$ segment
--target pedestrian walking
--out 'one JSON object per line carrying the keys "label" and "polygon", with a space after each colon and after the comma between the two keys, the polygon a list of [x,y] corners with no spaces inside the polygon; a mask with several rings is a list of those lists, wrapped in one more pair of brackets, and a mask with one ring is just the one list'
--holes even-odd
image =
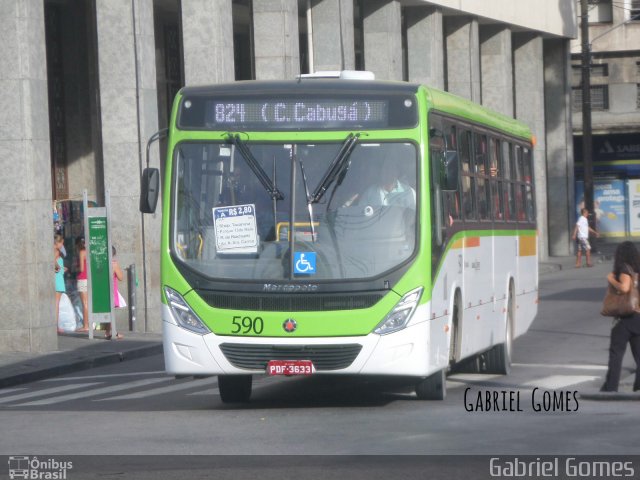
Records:
{"label": "pedestrian walking", "polygon": [[56,324],[58,333],[62,333],[65,331],[60,328],[59,321],[60,302],[62,294],[66,292],[64,274],[66,269],[64,265],[62,250],[64,247],[64,240],[62,236],[58,234],[54,234],[54,266],[55,276],[56,308]]}
{"label": "pedestrian walking", "polygon": [[580,268],[582,265],[582,253],[585,252],[586,260],[586,267],[592,267],[593,265],[591,261],[591,246],[589,242],[589,233],[591,233],[597,237],[599,237],[599,233],[588,225],[588,219],[589,211],[585,208],[581,208],[581,215],[576,224],[573,232],[572,239],[577,241],[577,249],[576,268]]}
{"label": "pedestrian walking", "polygon": [[77,276],[77,287],[81,300],[83,308],[83,326],[75,331],[80,332],[88,332],[89,328],[88,307],[88,288],[87,265],[87,259],[85,241],[83,237],[78,237],[76,240],[76,244],[79,254],[79,272]]}
{"label": "pedestrian walking", "polygon": [[[609,353],[608,368],[605,382],[601,389],[602,392],[617,392],[619,383],[623,359],[628,342],[636,364],[636,371],[633,391],[640,391],[640,313],[635,313],[629,316],[615,318],[611,332]],[[608,283],[621,293],[627,293],[632,288],[637,288],[633,280],[635,274],[640,273],[640,254],[634,244],[628,240],[618,246],[615,253],[613,271],[607,275]]]}

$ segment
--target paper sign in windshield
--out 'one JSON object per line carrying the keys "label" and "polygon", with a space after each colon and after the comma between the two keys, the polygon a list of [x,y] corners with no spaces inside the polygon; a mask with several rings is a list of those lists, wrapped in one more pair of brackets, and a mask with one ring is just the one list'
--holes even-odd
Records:
{"label": "paper sign in windshield", "polygon": [[213,214],[215,233],[217,251],[221,253],[257,253],[258,249],[258,239],[256,223],[255,208],[255,204],[248,204],[229,207],[221,207],[213,208]]}

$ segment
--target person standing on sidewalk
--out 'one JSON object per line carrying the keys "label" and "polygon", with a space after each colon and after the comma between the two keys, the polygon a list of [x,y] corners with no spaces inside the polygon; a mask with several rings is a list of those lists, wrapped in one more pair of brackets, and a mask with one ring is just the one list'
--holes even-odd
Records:
{"label": "person standing on sidewalk", "polygon": [[589,233],[591,233],[597,237],[599,237],[599,233],[590,227],[588,223],[588,218],[589,212],[586,208],[582,208],[580,217],[576,223],[572,237],[573,241],[577,239],[577,249],[576,268],[580,268],[582,265],[582,253],[584,250],[586,257],[586,267],[592,267],[593,265],[591,261],[591,247],[589,241]]}
{"label": "person standing on sidewalk", "polygon": [[[640,313],[634,313],[633,315],[615,318],[613,327],[611,331],[608,366],[605,382],[600,391],[605,392],[617,392],[620,378],[623,359],[628,341],[636,364],[636,370],[633,391],[640,391]],[[633,280],[633,275],[640,272],[640,254],[633,243],[629,241],[625,241],[618,246],[615,253],[613,271],[607,275],[608,282],[618,291],[622,293],[629,292],[631,288],[637,288]]]}
{"label": "person standing on sidewalk", "polygon": [[75,331],[79,332],[89,332],[88,299],[88,288],[87,265],[87,252],[84,237],[78,237],[76,241],[76,246],[79,252],[79,272],[77,276],[77,287],[81,300],[83,308],[83,326]]}
{"label": "person standing on sidewalk", "polygon": [[58,333],[63,333],[64,331],[60,328],[59,321],[60,299],[61,301],[62,294],[66,292],[64,275],[66,268],[64,265],[63,256],[61,251],[64,247],[64,240],[62,236],[58,234],[54,234],[54,260],[56,303],[56,324]]}

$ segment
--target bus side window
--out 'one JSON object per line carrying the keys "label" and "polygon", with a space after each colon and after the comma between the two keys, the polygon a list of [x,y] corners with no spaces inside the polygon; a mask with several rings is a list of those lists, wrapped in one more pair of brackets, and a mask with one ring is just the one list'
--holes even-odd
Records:
{"label": "bus side window", "polygon": [[504,214],[505,220],[510,221],[515,220],[515,209],[514,186],[512,175],[511,162],[512,148],[510,143],[503,140],[502,145],[501,168],[498,169],[502,171],[504,200]]}
{"label": "bus side window", "polygon": [[477,203],[478,215],[480,220],[486,220],[490,219],[488,194],[489,196],[487,157],[487,135],[475,133],[474,136],[474,159],[475,157],[474,173],[476,177]]}
{"label": "bus side window", "polygon": [[462,206],[464,218],[468,220],[476,220],[474,201],[475,192],[474,177],[470,174],[472,173],[471,162],[471,132],[466,129],[460,132],[459,140],[459,151],[461,167]]}
{"label": "bus side window", "polygon": [[532,157],[532,153],[530,149],[524,146],[523,151],[523,169],[525,186],[526,213],[528,221],[533,221],[535,217],[535,199],[533,187]]}
{"label": "bus side window", "polygon": [[522,221],[525,220],[525,197],[523,179],[523,160],[522,147],[519,145],[515,145],[515,165],[516,195],[516,208],[518,221]]}
{"label": "bus side window", "polygon": [[490,192],[493,219],[501,221],[504,220],[503,207],[503,199],[501,193],[503,189],[503,183],[500,179],[502,174],[499,169],[500,143],[496,138],[490,138],[489,160]]}
{"label": "bus side window", "polygon": [[[460,189],[460,185],[458,185],[458,191],[443,192],[443,202],[444,210],[447,214],[445,220],[445,224],[449,225],[456,221],[461,219]],[[446,122],[444,127],[445,137],[447,141],[447,148],[450,150],[457,150],[458,146],[457,137],[457,128],[454,124]]]}

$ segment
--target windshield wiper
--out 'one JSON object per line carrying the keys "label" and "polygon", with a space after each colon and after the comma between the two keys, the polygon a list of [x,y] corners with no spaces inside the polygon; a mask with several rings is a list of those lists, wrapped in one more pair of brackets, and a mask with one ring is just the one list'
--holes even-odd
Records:
{"label": "windshield wiper", "polygon": [[240,135],[236,135],[228,134],[227,141],[231,143],[236,147],[247,164],[254,173],[267,192],[273,200],[283,200],[284,196],[274,183],[269,177],[244,142],[240,139]]}
{"label": "windshield wiper", "polygon": [[304,165],[302,160],[295,151],[295,144],[294,147],[294,155],[297,159],[300,167],[303,183],[305,190],[305,194],[307,203],[309,220],[310,226],[311,227],[312,241],[314,242],[316,241],[316,237],[314,221],[313,209],[313,205],[309,192],[307,177],[304,169]]}
{"label": "windshield wiper", "polygon": [[341,174],[348,163],[349,158],[359,139],[360,133],[354,134],[350,133],[342,145],[336,156],[325,173],[321,181],[314,191],[309,199],[309,203],[318,203],[322,198],[329,187]]}

